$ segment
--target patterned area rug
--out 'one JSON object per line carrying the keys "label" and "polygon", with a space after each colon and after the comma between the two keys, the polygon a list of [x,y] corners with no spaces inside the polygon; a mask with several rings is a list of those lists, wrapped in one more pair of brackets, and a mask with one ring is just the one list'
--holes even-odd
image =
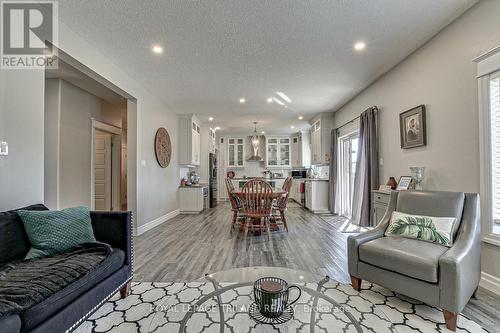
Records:
{"label": "patterned area rug", "polygon": [[358,233],[363,232],[369,230],[369,229],[352,224],[350,220],[344,216],[340,216],[331,214],[319,214],[322,219],[330,224],[336,229],[343,233]]}
{"label": "patterned area rug", "polygon": [[[441,311],[435,308],[399,295],[376,285],[366,284],[359,295],[348,285],[331,282],[318,287],[323,294],[335,299],[341,308],[352,316],[359,325],[351,325],[342,313],[318,312],[316,317],[304,316],[297,311],[294,317],[286,323],[272,326],[257,323],[250,318],[244,305],[250,304],[253,298],[251,287],[235,288],[222,294],[218,301],[216,297],[209,297],[204,304],[210,307],[202,310],[198,309],[192,314],[184,332],[229,332],[234,333],[267,332],[311,332],[309,321],[314,318],[316,332],[326,333],[335,332],[370,332],[374,333],[395,332],[403,333],[410,332],[450,332],[445,327]],[[177,333],[193,305],[217,288],[232,287],[232,284],[213,284],[209,282],[189,283],[133,283],[131,296],[121,300],[117,294],[105,304],[74,332],[80,333],[103,332],[160,332]],[[457,332],[479,333],[488,332],[464,316],[459,316]],[[236,305],[229,310],[225,309],[224,326],[220,328],[220,304]],[[312,306],[311,301],[304,293],[297,304],[301,306]],[[317,289],[319,284],[301,284],[312,289]]]}

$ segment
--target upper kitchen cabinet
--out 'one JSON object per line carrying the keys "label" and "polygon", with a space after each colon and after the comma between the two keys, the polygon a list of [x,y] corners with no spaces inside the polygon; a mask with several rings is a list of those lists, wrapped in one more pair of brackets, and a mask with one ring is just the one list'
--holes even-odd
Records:
{"label": "upper kitchen cabinet", "polygon": [[179,140],[178,138],[179,146],[179,150],[178,154],[179,158],[179,165],[191,165],[196,166],[200,165],[200,152],[201,142],[200,127],[200,123],[198,119],[195,115],[190,114],[188,115],[179,115]]}
{"label": "upper kitchen cabinet", "polygon": [[310,134],[308,131],[302,131],[292,135],[291,141],[291,159],[293,168],[300,168],[305,167],[307,168],[311,166],[311,157]]}
{"label": "upper kitchen cabinet", "polygon": [[216,134],[214,129],[210,128],[209,127],[208,136],[209,136],[208,140],[208,152],[211,153],[216,153]]}
{"label": "upper kitchen cabinet", "polygon": [[330,161],[330,133],[332,128],[333,122],[331,115],[327,114],[322,114],[317,117],[313,119],[311,127],[310,135],[311,139],[311,164],[314,165],[328,164]]}
{"label": "upper kitchen cabinet", "polygon": [[287,168],[291,167],[291,138],[287,136],[288,137],[266,137],[266,167],[276,167]]}
{"label": "upper kitchen cabinet", "polygon": [[244,144],[244,138],[227,138],[227,167],[235,167],[235,168],[244,166],[244,154],[245,149]]}

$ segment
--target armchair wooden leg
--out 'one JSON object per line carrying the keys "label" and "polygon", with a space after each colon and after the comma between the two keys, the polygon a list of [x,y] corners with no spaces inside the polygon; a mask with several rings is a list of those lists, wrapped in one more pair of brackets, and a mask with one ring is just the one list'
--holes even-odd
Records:
{"label": "armchair wooden leg", "polygon": [[120,289],[120,295],[122,299],[127,298],[125,297],[129,296],[131,289],[131,281],[130,281]]}
{"label": "armchair wooden leg", "polygon": [[358,277],[351,276],[351,284],[353,288],[354,289],[359,292],[361,289],[362,279],[356,278]]}
{"label": "armchair wooden leg", "polygon": [[446,325],[447,328],[452,331],[455,332],[457,327],[457,321],[458,313],[449,311],[443,309],[443,313]]}

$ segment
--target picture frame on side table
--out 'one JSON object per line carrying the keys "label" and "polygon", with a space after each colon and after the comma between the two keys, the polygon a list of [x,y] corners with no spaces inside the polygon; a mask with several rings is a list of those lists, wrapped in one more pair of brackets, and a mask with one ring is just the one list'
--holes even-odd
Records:
{"label": "picture frame on side table", "polygon": [[412,177],[410,176],[401,176],[398,183],[396,190],[408,190],[412,181]]}
{"label": "picture frame on side table", "polygon": [[406,149],[418,147],[426,145],[426,119],[425,106],[423,104],[416,107],[406,111],[400,114],[400,132],[401,148]]}

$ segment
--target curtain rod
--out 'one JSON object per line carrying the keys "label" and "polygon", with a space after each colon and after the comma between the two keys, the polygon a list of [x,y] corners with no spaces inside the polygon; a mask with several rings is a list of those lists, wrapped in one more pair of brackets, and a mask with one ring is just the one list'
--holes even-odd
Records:
{"label": "curtain rod", "polygon": [[[335,128],[335,130],[337,130],[343,127],[344,127],[349,124],[354,122],[355,120],[359,119],[361,115],[360,115],[356,117],[347,122],[340,126]],[[364,111],[366,111],[372,109],[374,109],[375,113],[378,113],[379,109],[375,106],[373,106],[371,107]]]}

